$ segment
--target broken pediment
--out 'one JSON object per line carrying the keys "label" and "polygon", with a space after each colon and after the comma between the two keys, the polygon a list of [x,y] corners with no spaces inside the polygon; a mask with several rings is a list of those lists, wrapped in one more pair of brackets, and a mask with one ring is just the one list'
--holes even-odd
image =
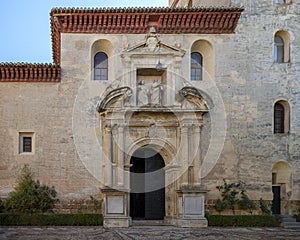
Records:
{"label": "broken pediment", "polygon": [[178,93],[180,97],[181,107],[183,109],[192,109],[205,110],[207,111],[209,109],[206,102],[203,98],[199,90],[194,87],[189,86],[185,86],[181,90],[180,89]]}
{"label": "broken pediment", "polygon": [[126,102],[127,104],[129,100],[132,95],[132,89],[126,86],[122,87],[119,87],[110,91],[109,90],[100,101],[97,107],[98,112],[100,113],[105,111],[110,108],[114,108],[126,106]]}

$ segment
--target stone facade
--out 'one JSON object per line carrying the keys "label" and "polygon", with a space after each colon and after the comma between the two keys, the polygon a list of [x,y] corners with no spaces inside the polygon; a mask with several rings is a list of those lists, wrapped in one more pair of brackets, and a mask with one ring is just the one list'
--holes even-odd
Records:
{"label": "stone facade", "polygon": [[[300,39],[299,18],[300,0],[276,4],[272,0],[208,1],[192,1],[195,6],[224,6],[227,11],[216,8],[199,8],[193,12],[210,12],[212,17],[209,21],[219,18],[212,13],[226,11],[228,21],[222,21],[223,27],[211,31],[200,29],[198,33],[182,26],[173,29],[167,24],[160,28],[157,16],[170,14],[170,10],[155,11],[146,26],[119,27],[93,28],[85,12],[69,13],[64,16],[64,11],[53,11],[52,19],[54,63],[48,75],[36,75],[33,67],[1,64],[0,99],[0,196],[5,197],[13,189],[16,177],[25,163],[29,164],[34,176],[42,182],[55,187],[62,202],[83,201],[102,194],[107,226],[130,226],[130,179],[131,157],[140,147],[149,146],[162,156],[165,163],[166,182],[171,183],[165,187],[165,218],[167,222],[180,226],[204,226],[204,209],[197,203],[206,202],[212,212],[211,203],[220,196],[216,186],[222,184],[223,180],[234,181],[241,180],[246,183],[249,197],[256,201],[262,198],[269,201],[273,200],[272,187],[280,187],[281,213],[290,215],[295,210],[300,199],[300,142],[300,128],[298,118],[300,114]],[[108,55],[108,81],[93,80],[93,57],[100,50]],[[289,116],[284,133],[274,134],[274,106],[277,101],[286,103],[285,114]],[[201,52],[203,59],[203,81],[190,81],[190,54],[196,51]],[[274,62],[274,38],[278,33],[288,44],[288,55],[282,63]],[[142,80],[149,93],[155,80],[164,90],[145,103],[139,95]],[[20,136],[23,132],[32,134],[33,148],[31,153],[20,153]],[[170,1],[170,5],[187,6],[187,1]],[[79,23],[62,21],[73,14]],[[238,22],[237,27],[220,33],[228,25]],[[235,11],[230,15],[230,7],[243,7],[245,11]],[[38,66],[36,72],[42,74],[48,66]],[[156,71],[158,61],[162,66],[162,71]],[[193,210],[200,210],[198,215],[190,216]],[[135,10],[143,14],[152,10]],[[158,25],[151,30],[151,24]],[[80,20],[88,25],[81,25]]]}

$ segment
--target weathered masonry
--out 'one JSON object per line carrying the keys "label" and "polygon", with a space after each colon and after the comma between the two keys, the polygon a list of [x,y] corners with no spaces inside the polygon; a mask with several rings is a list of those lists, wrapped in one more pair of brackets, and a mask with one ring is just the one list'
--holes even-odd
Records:
{"label": "weathered masonry", "polygon": [[215,213],[214,204],[220,195],[215,186],[221,185],[224,180],[245,182],[250,199],[257,201],[261,198],[273,203],[273,214],[293,214],[300,200],[299,122],[300,108],[299,97],[300,31],[298,22],[300,1],[246,0],[197,0],[191,1],[171,0],[166,8],[109,8],[91,9],[53,8],[51,14],[53,64],[0,63],[0,139],[0,197],[5,198],[12,189],[20,169],[26,164],[30,166],[35,177],[44,183],[55,186],[60,198],[59,211],[71,212],[86,205],[91,196],[103,199],[104,225],[108,227],[129,227],[133,221],[160,220],[167,224],[183,227],[206,227],[205,211]]}

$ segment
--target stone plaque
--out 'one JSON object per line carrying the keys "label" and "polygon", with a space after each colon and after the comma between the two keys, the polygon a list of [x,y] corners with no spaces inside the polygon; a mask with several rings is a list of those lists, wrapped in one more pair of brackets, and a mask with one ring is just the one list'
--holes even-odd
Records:
{"label": "stone plaque", "polygon": [[183,205],[184,209],[184,215],[202,215],[203,213],[203,197],[199,196],[184,196],[184,201]]}
{"label": "stone plaque", "polygon": [[122,196],[107,196],[107,214],[124,214],[124,197]]}

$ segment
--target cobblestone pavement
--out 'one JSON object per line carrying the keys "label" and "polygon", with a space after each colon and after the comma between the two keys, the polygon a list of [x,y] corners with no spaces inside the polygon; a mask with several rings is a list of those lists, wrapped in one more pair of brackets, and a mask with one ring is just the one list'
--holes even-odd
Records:
{"label": "cobblestone pavement", "polygon": [[144,227],[138,226],[125,229],[107,229],[100,227],[8,227],[0,227],[0,239],[15,240],[40,240],[78,240],[110,239],[108,240],[121,239],[129,240],[136,239],[149,239],[153,240],[157,239],[168,240],[181,240],[185,239],[210,240],[228,239],[233,240],[300,240],[300,231],[290,230],[279,228],[207,228],[193,229],[169,227]]}

